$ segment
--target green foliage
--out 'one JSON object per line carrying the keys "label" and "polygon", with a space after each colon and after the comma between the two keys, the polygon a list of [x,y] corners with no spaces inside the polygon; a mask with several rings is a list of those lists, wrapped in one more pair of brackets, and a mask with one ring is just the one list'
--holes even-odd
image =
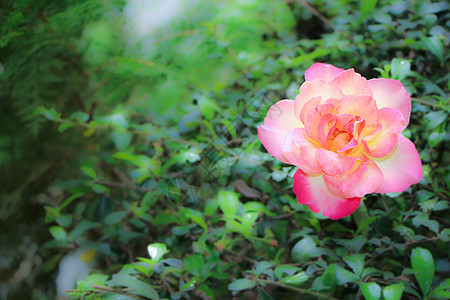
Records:
{"label": "green foliage", "polygon": [[[75,248],[95,249],[97,256],[94,271],[68,294],[75,299],[227,299],[235,296],[240,299],[362,299],[450,299],[448,210],[450,195],[449,115],[448,29],[449,5],[444,1],[322,1],[264,1],[260,0],[198,1],[197,5],[180,6],[184,11],[167,24],[160,24],[144,37],[136,36],[125,14],[128,1],[41,1],[19,0],[0,4],[0,162],[2,187],[0,193],[0,251],[6,259],[0,279],[8,282],[25,257],[36,256],[29,280],[6,289],[10,299],[54,299],[53,281],[62,257]],[[298,204],[292,191],[293,167],[278,162],[262,148],[256,132],[270,106],[280,99],[294,98],[303,79],[304,70],[315,62],[327,62],[343,68],[353,68],[367,78],[381,77],[401,80],[413,99],[411,121],[404,134],[415,143],[425,168],[421,182],[403,193],[365,196],[364,204],[351,216],[334,222]],[[28,254],[26,240],[39,244],[39,251]]]}

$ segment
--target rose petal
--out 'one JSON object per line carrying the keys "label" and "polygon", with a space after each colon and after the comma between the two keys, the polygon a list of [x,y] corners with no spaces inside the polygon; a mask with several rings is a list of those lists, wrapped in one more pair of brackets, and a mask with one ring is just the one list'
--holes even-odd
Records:
{"label": "rose petal", "polygon": [[305,173],[310,174],[316,174],[322,171],[317,159],[317,146],[308,139],[303,128],[297,128],[289,133],[285,140],[282,148],[282,152],[287,159],[290,163],[295,165],[302,169]]}
{"label": "rose petal", "polygon": [[365,127],[366,123],[364,119],[358,116],[355,119],[354,125],[354,129],[353,136],[357,139],[359,139]]}
{"label": "rose petal", "polygon": [[332,79],[340,73],[344,71],[344,69],[338,68],[330,64],[319,63],[315,63],[309,68],[305,71],[305,79],[306,81],[310,81],[316,79],[320,79],[328,81]]}
{"label": "rose petal", "polygon": [[[328,148],[328,142],[333,134],[336,127],[336,117],[335,115],[331,113],[326,113],[328,114],[323,115],[319,122],[318,121],[318,125],[314,124],[310,125],[308,123],[308,127],[317,126],[317,139],[324,148]],[[307,127],[307,132],[308,132],[309,127],[308,129]]]}
{"label": "rose petal", "polygon": [[405,129],[406,125],[401,113],[394,109],[388,108],[384,108],[379,111],[379,121],[382,127],[380,132],[373,135],[366,136],[362,139],[362,143],[365,151],[370,156],[378,158],[384,157],[390,153],[397,143],[397,139],[398,133],[402,132]]}
{"label": "rose petal", "polygon": [[278,102],[271,107],[270,108],[264,121],[264,125],[258,126],[258,135],[261,142],[270,154],[271,154],[283,162],[289,163],[282,153],[282,147],[285,138],[289,132],[295,128],[303,127],[303,123],[294,116],[294,100],[283,100]]}
{"label": "rose petal", "polygon": [[411,111],[411,99],[408,93],[401,82],[396,80],[381,78],[379,79],[372,79],[368,81],[373,93],[373,96],[379,109],[386,107],[389,107],[398,110],[403,116],[406,125],[410,124],[409,123]]}
{"label": "rose petal", "polygon": [[340,114],[336,115],[336,119],[337,123],[336,122],[336,127],[338,130],[347,132],[351,134],[353,134],[354,129],[355,117],[353,114],[349,114],[345,113],[346,114]]}
{"label": "rose petal", "polygon": [[[356,185],[362,178],[362,177],[368,168],[368,164],[364,162],[358,161],[353,167],[351,171],[341,176],[332,176],[324,173],[324,178],[327,185],[330,189],[335,191],[338,194],[342,192],[345,192]],[[336,187],[338,191],[335,190]]]}
{"label": "rose petal", "polygon": [[321,148],[317,149],[317,153],[318,161],[324,172],[329,175],[334,176],[341,176],[346,173],[350,171],[353,167],[357,158],[350,156],[344,156]]}
{"label": "rose petal", "polygon": [[398,141],[396,146],[390,154],[382,158],[373,158],[373,161],[377,164],[384,176],[384,180],[376,192],[380,193],[402,192],[408,189],[410,186],[419,182],[422,176],[422,164],[418,153],[413,143],[408,139],[401,135],[398,135]]}
{"label": "rose petal", "polygon": [[342,91],[346,95],[367,95],[372,96],[371,88],[367,80],[359,74],[354,71],[354,69],[350,69],[342,72],[334,78],[332,79]]}
{"label": "rose petal", "polygon": [[356,197],[347,199],[339,197],[333,194],[328,190],[322,175],[308,175],[298,169],[294,175],[294,180],[293,189],[299,203],[302,204],[308,205],[311,210],[316,213],[322,210],[322,214],[332,219],[337,219],[345,217],[354,212],[359,206],[361,198]]}
{"label": "rose petal", "polygon": [[338,196],[346,198],[357,197],[362,197],[367,194],[377,192],[377,190],[383,182],[383,174],[376,164],[372,161],[366,158],[366,161],[356,161],[354,168],[348,173],[341,176],[331,176],[324,174],[325,181],[329,190]]}
{"label": "rose petal", "polygon": [[333,113],[335,109],[335,105],[330,103],[326,103],[326,104],[316,106],[310,109],[306,117],[305,128],[306,133],[310,138],[314,140],[318,140],[318,125],[320,121],[325,114],[329,114]]}
{"label": "rose petal", "polygon": [[364,119],[367,125],[377,124],[379,120],[378,111],[375,100],[369,96],[349,95],[345,95],[339,102],[336,108],[336,114],[349,113],[355,116],[359,116]]}
{"label": "rose petal", "polygon": [[321,104],[322,104],[322,98],[319,96],[313,97],[308,100],[305,102],[303,101],[307,98],[303,98],[301,94],[298,94],[295,98],[294,112],[297,117],[301,120],[303,124],[306,124],[306,119],[305,121],[306,115],[310,109]]}
{"label": "rose petal", "polygon": [[354,138],[352,138],[350,142],[345,146],[337,150],[337,154],[338,153],[342,155],[350,155],[350,154],[355,152],[358,148],[357,147],[359,144],[358,140],[357,140]]}
{"label": "rose petal", "polygon": [[[299,92],[295,99],[295,104],[294,108],[296,117],[297,115],[304,124],[306,115],[310,108],[318,104],[324,103],[327,99],[331,98],[340,99],[343,95],[342,91],[338,88],[336,84],[330,81],[326,81],[317,79],[316,80],[304,82],[301,86]],[[314,98],[316,100],[311,102],[310,99]],[[316,99],[316,97],[320,97],[322,99],[318,100]]]}

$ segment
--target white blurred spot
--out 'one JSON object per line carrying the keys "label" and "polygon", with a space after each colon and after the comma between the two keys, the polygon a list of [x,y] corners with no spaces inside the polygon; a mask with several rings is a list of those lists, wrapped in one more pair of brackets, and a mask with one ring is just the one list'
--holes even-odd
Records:
{"label": "white blurred spot", "polygon": [[125,128],[128,126],[128,122],[126,119],[125,115],[122,113],[117,113],[110,116],[110,122],[117,127],[121,128]]}
{"label": "white blurred spot", "polygon": [[191,0],[186,1],[180,0],[128,0],[128,1],[124,9],[124,13],[126,20],[125,31],[129,37],[131,43],[138,41],[142,41],[144,45],[149,46],[153,43],[153,39],[151,35],[155,30],[163,27],[169,25],[178,17],[183,10],[183,4]]}
{"label": "white blurred spot", "polygon": [[59,264],[59,271],[58,275],[56,279],[57,293],[59,299],[66,299],[65,291],[75,288],[78,280],[84,280],[92,269],[94,263],[86,263],[82,261],[82,256],[87,250],[82,248],[70,253],[63,257]]}
{"label": "white blurred spot", "polygon": [[157,255],[158,249],[155,247],[151,245],[149,245],[147,251],[148,249],[148,252],[149,256],[153,259],[155,259],[156,255]]}

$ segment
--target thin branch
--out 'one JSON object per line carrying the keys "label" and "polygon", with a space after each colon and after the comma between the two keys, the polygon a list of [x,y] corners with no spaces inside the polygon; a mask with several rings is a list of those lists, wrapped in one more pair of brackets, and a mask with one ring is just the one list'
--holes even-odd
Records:
{"label": "thin branch", "polygon": [[328,19],[322,14],[308,3],[304,0],[293,0],[298,3],[304,7],[308,10],[315,16],[318,18],[325,24],[332,29],[336,31],[337,31]]}
{"label": "thin branch", "polygon": [[94,285],[93,284],[92,288],[105,292],[118,294],[127,296],[131,298],[142,300],[144,300],[146,299],[135,294],[129,293],[125,291],[118,289],[114,289],[106,287]]}
{"label": "thin branch", "polygon": [[[430,237],[432,238],[428,238],[420,240],[411,240],[402,244],[405,248],[406,248],[412,245],[412,244],[428,242],[434,241],[439,239],[439,237]],[[383,252],[379,253],[377,253],[368,260],[365,262],[364,266],[368,266],[374,259],[386,252],[394,249],[395,248],[394,245],[392,245],[388,247],[380,250],[384,250]]]}
{"label": "thin branch", "polygon": [[[258,264],[258,261],[255,260],[244,255],[243,254],[242,259],[248,260],[247,261],[252,263],[254,264]],[[225,249],[223,250],[237,257],[239,254],[231,250]]]}
{"label": "thin branch", "polygon": [[426,105],[433,107],[440,107],[437,104],[426,101],[416,98],[411,98],[412,100],[421,104]]}
{"label": "thin branch", "polygon": [[124,189],[126,188],[134,190],[138,190],[140,191],[147,192],[151,191],[151,189],[142,187],[139,186],[126,184],[122,183],[118,183],[103,181],[96,180],[95,183],[109,187],[114,188]]}
{"label": "thin branch", "polygon": [[304,294],[309,294],[315,296],[319,298],[335,300],[339,300],[338,299],[328,295],[317,292],[312,291],[296,287],[288,285],[278,282],[268,280],[260,279],[258,278],[257,280],[262,283],[279,286],[280,287],[294,291]]}

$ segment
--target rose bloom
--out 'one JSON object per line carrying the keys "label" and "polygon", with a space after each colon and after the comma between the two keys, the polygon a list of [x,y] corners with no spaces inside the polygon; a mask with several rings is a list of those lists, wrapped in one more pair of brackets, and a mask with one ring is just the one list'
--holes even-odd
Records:
{"label": "rose bloom", "polygon": [[306,70],[305,79],[295,100],[283,100],[276,103],[269,110],[263,124],[258,127],[258,133],[260,140],[269,153],[285,163],[294,165],[300,168],[295,172],[293,188],[299,203],[307,205],[315,213],[322,211],[323,215],[333,219],[338,219],[349,215],[357,209],[363,196],[372,193],[402,192],[421,180],[422,172],[422,164],[418,153],[413,143],[401,134],[409,122],[411,110],[411,98],[400,81],[382,78],[367,80],[352,69],[346,70],[322,63],[316,63]]}

